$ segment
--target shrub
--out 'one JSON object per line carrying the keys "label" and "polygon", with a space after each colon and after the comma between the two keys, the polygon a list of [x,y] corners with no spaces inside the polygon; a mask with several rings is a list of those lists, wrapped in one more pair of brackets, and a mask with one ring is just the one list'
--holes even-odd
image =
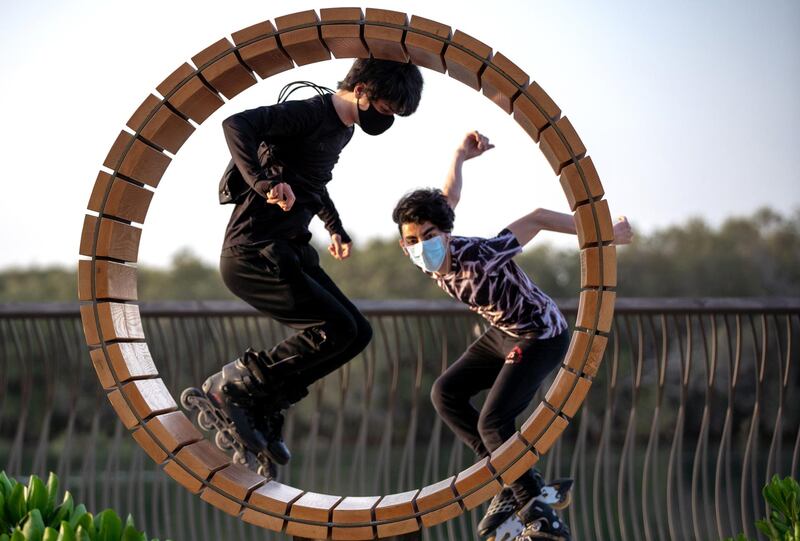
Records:
{"label": "shrub", "polygon": [[58,477],[51,472],[46,484],[37,476],[31,476],[27,486],[0,472],[0,541],[147,541],[146,534],[137,530],[130,514],[124,524],[116,512],[109,509],[94,515],[88,512],[83,504],[75,505],[71,494],[66,490],[61,503],[57,504],[59,485]]}

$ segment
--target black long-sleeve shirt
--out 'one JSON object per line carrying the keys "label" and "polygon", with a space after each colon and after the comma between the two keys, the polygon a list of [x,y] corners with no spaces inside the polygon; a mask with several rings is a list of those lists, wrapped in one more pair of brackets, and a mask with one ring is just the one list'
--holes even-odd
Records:
{"label": "black long-sleeve shirt", "polygon": [[[350,241],[326,188],[341,151],[352,138],[353,128],[342,123],[333,105],[332,96],[328,94],[298,101],[291,101],[244,111],[230,117],[223,122],[223,131],[235,165],[250,188],[233,210],[225,235],[223,251],[234,246],[255,245],[279,238],[308,242],[312,236],[307,227],[314,215],[318,215],[330,233],[340,234],[344,242]],[[266,203],[267,192],[280,181],[290,185],[297,199],[290,211],[283,211],[278,205]],[[272,156],[283,168],[279,178],[269,177],[259,158],[258,148],[263,143],[270,145]]]}

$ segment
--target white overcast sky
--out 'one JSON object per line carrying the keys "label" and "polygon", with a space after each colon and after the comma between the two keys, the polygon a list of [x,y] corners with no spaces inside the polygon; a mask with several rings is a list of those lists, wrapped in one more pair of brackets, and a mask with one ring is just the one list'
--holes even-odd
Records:
{"label": "white overcast sky", "polygon": [[[643,233],[699,215],[715,225],[730,215],[747,214],[765,204],[787,214],[800,207],[800,1],[733,1],[613,2],[496,0],[492,2],[384,0],[371,5],[420,15],[465,31],[511,58],[552,96],[579,132],[598,168],[614,215],[626,214]],[[340,1],[153,1],[119,2],[92,0],[67,2],[2,0],[0,11],[0,147],[2,194],[0,201],[0,267],[75,263],[84,211],[97,171],[120,130],[138,105],[176,67],[219,38],[257,22],[300,10],[351,5]],[[390,213],[398,197],[415,187],[441,184],[454,147],[465,132],[476,128],[490,136],[498,148],[466,166],[464,191],[456,223],[456,234],[491,235],[522,214],[539,206],[568,211],[559,183],[537,148],[511,118],[481,95],[444,75],[425,70],[426,89],[417,115],[400,119],[385,136],[373,138],[358,132],[344,152],[329,188],[347,229],[362,247],[368,238],[395,236]],[[163,266],[178,248],[188,246],[210,263],[216,261],[231,207],[216,204],[216,185],[228,158],[219,122],[239,110],[272,103],[284,83],[305,78],[333,87],[351,62],[340,60],[299,68],[249,88],[210,117],[183,147],[157,189],[142,236],[140,263]],[[554,235],[544,238],[567,246],[576,241]],[[318,224],[313,228],[318,239],[326,233]]]}

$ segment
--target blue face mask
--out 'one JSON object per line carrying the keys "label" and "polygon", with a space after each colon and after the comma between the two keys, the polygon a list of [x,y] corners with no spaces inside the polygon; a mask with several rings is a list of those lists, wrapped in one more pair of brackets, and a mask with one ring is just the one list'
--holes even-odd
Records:
{"label": "blue face mask", "polygon": [[439,235],[430,239],[422,241],[407,247],[410,256],[413,263],[424,270],[432,273],[438,271],[442,265],[445,259],[446,253],[443,235]]}

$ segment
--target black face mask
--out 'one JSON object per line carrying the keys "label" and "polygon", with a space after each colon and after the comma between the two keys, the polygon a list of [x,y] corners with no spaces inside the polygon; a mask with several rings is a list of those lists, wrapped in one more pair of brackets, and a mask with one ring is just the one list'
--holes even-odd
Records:
{"label": "black face mask", "polygon": [[391,127],[394,121],[394,115],[388,115],[380,113],[370,101],[369,108],[363,112],[357,105],[359,121],[359,124],[364,132],[370,135],[379,135],[383,133]]}

